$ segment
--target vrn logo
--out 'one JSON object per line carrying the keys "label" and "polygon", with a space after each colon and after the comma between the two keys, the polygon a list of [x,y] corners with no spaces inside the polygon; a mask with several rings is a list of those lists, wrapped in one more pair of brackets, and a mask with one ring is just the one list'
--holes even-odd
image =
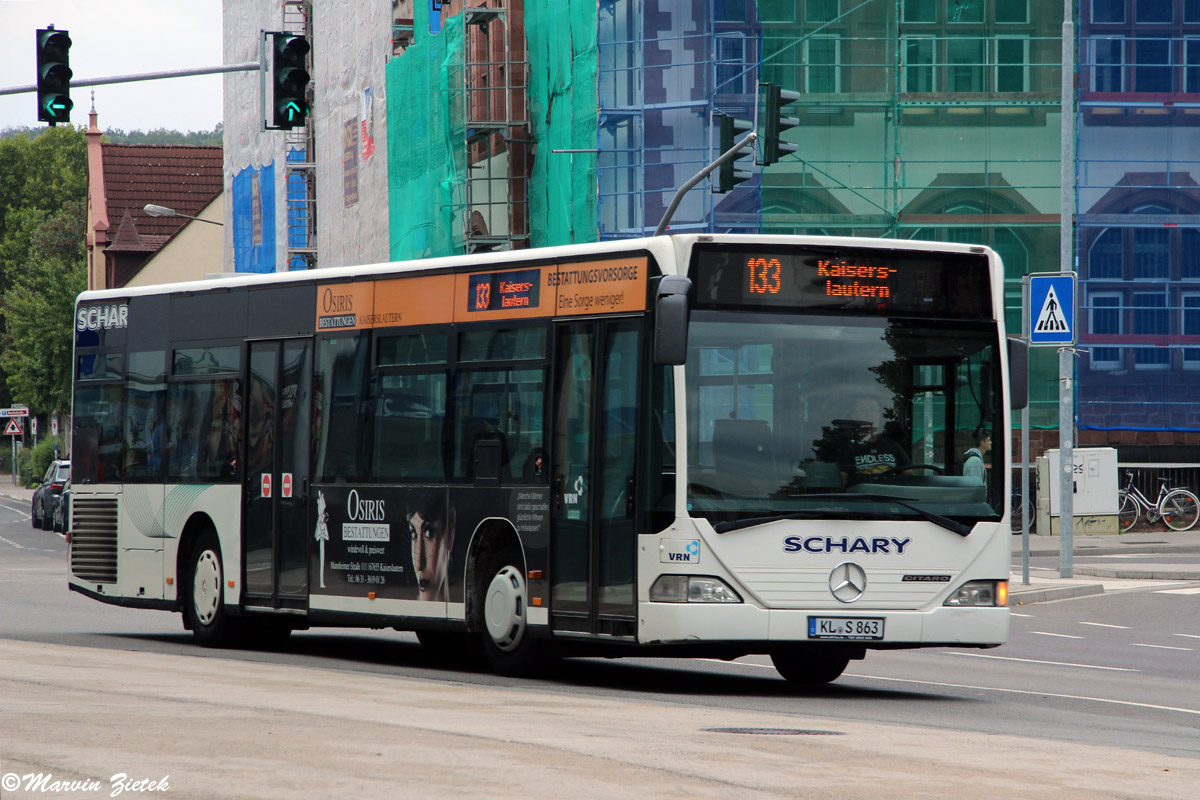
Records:
{"label": "vrn logo", "polygon": [[663,540],[661,547],[661,561],[671,563],[695,563],[699,561],[700,540]]}

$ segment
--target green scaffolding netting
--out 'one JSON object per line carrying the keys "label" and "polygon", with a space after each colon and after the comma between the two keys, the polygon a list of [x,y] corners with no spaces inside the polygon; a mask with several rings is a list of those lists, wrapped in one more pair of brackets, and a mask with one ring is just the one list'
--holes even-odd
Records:
{"label": "green scaffolding netting", "polygon": [[455,210],[462,206],[464,149],[462,123],[453,119],[454,103],[463,60],[463,28],[461,15],[448,20],[438,35],[429,33],[429,5],[416,4],[414,11],[414,42],[401,56],[390,61],[386,68],[388,144],[393,155],[388,163],[390,255],[395,260],[444,256],[462,252],[462,234]]}
{"label": "green scaffolding netting", "polygon": [[598,111],[597,104],[597,10],[595,0],[557,0],[553,3],[525,5],[525,20],[530,65],[528,90],[532,132],[536,147],[529,192],[532,245],[536,247],[596,241],[598,237],[597,218],[598,187],[596,165]]}
{"label": "green scaffolding netting", "polygon": [[[414,43],[386,66],[388,148],[397,155],[389,160],[390,256],[397,260],[435,257],[462,253],[464,248],[465,187],[467,146],[461,99],[464,89],[464,22],[461,13],[449,19],[437,34],[429,33],[429,8],[418,4],[414,10]],[[534,148],[533,168],[528,183],[530,237],[533,247],[597,241],[597,71],[596,8],[594,0],[560,0],[549,7],[526,7],[524,14],[529,57],[528,92]]]}

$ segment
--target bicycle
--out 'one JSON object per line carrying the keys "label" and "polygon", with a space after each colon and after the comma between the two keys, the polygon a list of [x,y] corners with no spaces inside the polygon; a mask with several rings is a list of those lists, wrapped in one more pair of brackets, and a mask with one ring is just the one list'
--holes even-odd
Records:
{"label": "bicycle", "polygon": [[1010,524],[1012,533],[1019,536],[1022,532],[1022,506],[1028,506],[1029,529],[1031,533],[1036,530],[1036,509],[1032,501],[1023,499],[1021,488],[1013,488],[1010,497]]}
{"label": "bicycle", "polygon": [[1181,487],[1167,488],[1168,478],[1159,477],[1160,488],[1156,501],[1152,504],[1133,483],[1133,472],[1126,472],[1127,481],[1124,489],[1119,490],[1119,528],[1121,533],[1128,532],[1138,521],[1142,510],[1146,513],[1147,520],[1152,524],[1161,518],[1171,530],[1184,531],[1192,529],[1200,518],[1200,499],[1191,491]]}

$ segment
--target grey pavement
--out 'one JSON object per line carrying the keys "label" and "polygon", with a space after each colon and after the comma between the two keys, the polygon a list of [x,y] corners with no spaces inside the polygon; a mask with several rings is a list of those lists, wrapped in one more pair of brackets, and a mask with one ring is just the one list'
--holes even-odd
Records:
{"label": "grey pavement", "polygon": [[[1012,535],[1014,566],[1009,586],[1010,606],[1148,587],[1147,581],[1168,582],[1200,582],[1200,526],[1191,531],[1179,532],[1167,530],[1114,535],[1086,535],[1073,537],[1073,552],[1076,557],[1094,555],[1197,554],[1194,563],[1116,563],[1104,566],[1079,564],[1073,566],[1073,577],[1061,578],[1059,569],[1031,568],[1028,585],[1024,584],[1020,560],[1023,548],[1021,535]],[[1029,534],[1030,557],[1058,557],[1060,553],[1059,537]],[[0,496],[27,507],[31,504],[33,490],[12,486],[10,476],[0,474]]]}

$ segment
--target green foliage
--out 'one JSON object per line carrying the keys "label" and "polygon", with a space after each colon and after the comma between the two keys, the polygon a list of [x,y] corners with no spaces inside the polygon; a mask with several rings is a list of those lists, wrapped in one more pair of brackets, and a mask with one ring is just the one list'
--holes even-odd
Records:
{"label": "green foliage", "polygon": [[55,448],[59,447],[61,455],[61,442],[56,437],[47,437],[38,442],[37,446],[22,449],[18,455],[17,462],[21,484],[29,488],[33,480],[40,480],[55,457]]}
{"label": "green foliage", "polygon": [[24,350],[26,345],[8,324],[3,297],[26,291],[39,282],[27,280],[26,272],[36,260],[59,262],[59,273],[70,263],[81,271],[85,253],[83,212],[86,188],[86,138],[82,128],[64,125],[49,129],[41,129],[36,136],[20,133],[0,137],[0,406],[11,405],[14,398],[4,357],[14,350]]}
{"label": "green foliage", "polygon": [[171,129],[159,128],[147,132],[135,131],[126,132],[115,128],[106,130],[103,139],[106,142],[125,144],[180,145],[223,145],[223,123],[218,123],[212,131],[190,131],[186,133]]}
{"label": "green foliage", "polygon": [[69,410],[73,327],[72,322],[75,297],[86,288],[86,275],[81,262],[71,264],[59,258],[37,255],[19,271],[9,288],[0,299],[6,322],[5,342],[0,359],[14,401],[22,402],[42,413],[64,412]]}

